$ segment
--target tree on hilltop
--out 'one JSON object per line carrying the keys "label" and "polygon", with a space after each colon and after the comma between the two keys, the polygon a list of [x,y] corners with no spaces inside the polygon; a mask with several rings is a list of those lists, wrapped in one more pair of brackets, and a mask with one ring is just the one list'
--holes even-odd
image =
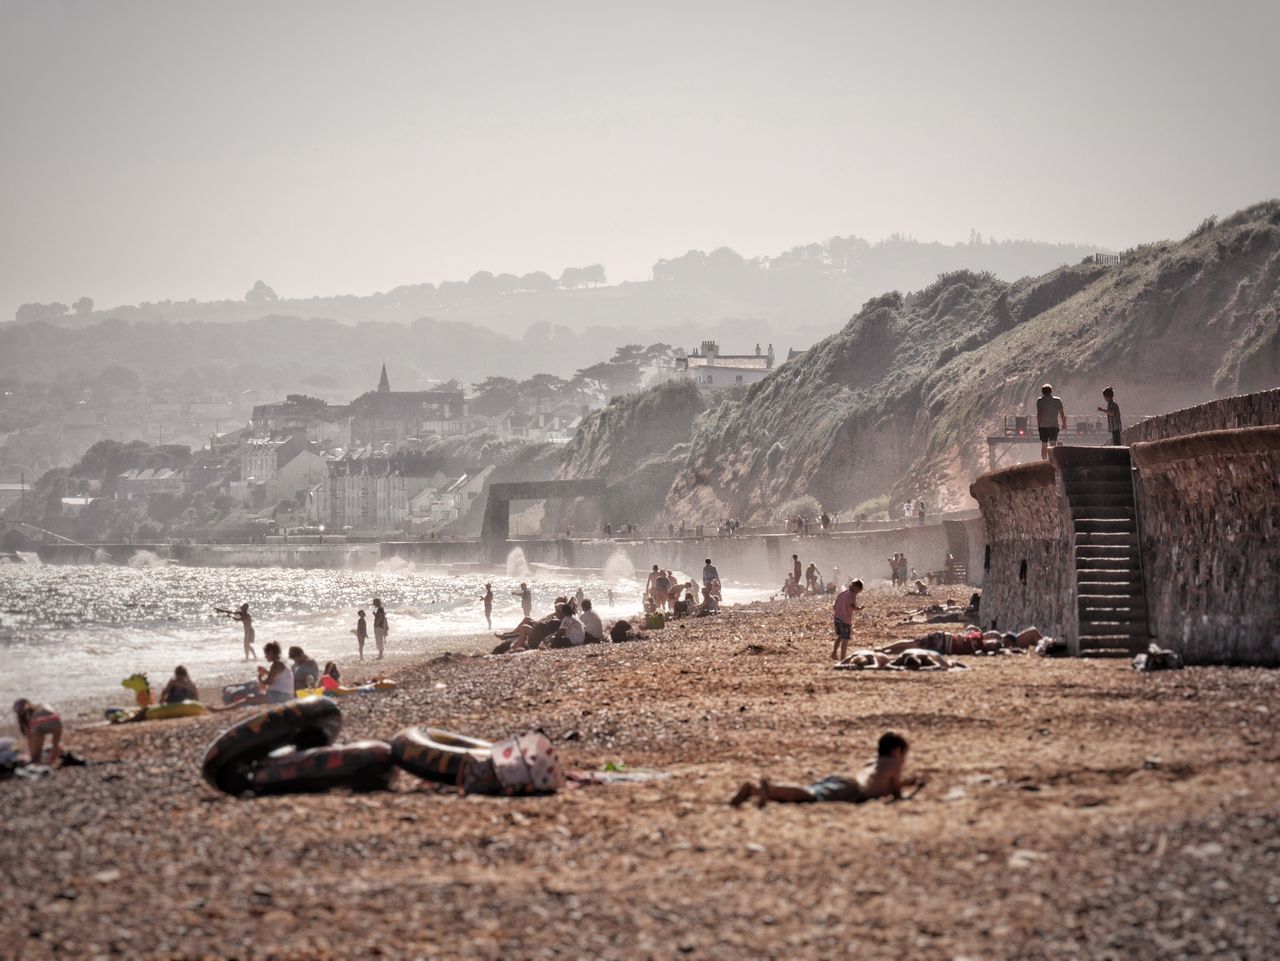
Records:
{"label": "tree on hilltop", "polygon": [[251,289],[245,294],[244,299],[246,303],[257,304],[276,303],[279,299],[277,293],[262,280],[257,280]]}

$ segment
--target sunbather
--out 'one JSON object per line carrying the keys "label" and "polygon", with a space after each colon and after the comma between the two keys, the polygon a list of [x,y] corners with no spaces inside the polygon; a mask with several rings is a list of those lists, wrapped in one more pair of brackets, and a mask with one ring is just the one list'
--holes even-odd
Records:
{"label": "sunbather", "polygon": [[902,776],[909,745],[904,737],[892,732],[887,732],[879,738],[876,758],[865,766],[851,780],[834,775],[808,786],[773,784],[763,777],[759,783],[744,782],[729,802],[736,808],[753,797],[761,808],[770,801],[789,803],[808,803],[824,801],[841,801],[856,803],[887,796],[895,800],[903,799],[903,787],[915,787],[906,797],[913,797],[926,783],[923,778]]}

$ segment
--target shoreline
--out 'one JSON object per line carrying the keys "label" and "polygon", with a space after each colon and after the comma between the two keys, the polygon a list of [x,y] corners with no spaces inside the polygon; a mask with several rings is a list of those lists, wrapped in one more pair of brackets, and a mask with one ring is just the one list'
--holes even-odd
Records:
{"label": "shoreline", "polygon": [[[827,958],[849,954],[937,959],[1045,956],[1163,958],[1173,953],[1264,957],[1277,939],[1275,845],[1280,837],[1280,734],[1269,713],[1280,700],[1280,671],[1209,667],[1140,675],[1123,660],[1041,659],[1029,654],[961,658],[968,670],[931,674],[832,671],[829,603],[815,598],[736,606],[713,618],[676,622],[644,640],[499,658],[435,655],[398,669],[400,687],[384,695],[342,699],[342,739],[387,738],[409,724],[427,724],[490,739],[530,728],[544,729],[572,769],[654,771],[660,779],[571,789],[546,798],[464,797],[399,776],[389,793],[231,798],[204,785],[198,769],[206,745],[247,712],[74,731],[67,746],[99,764],[3,785],[9,816],[0,854],[13,873],[0,902],[27,959],[122,953],[145,958],[546,957]],[[804,784],[858,769],[884,730],[896,730],[912,743],[907,768],[929,782],[916,799],[904,803],[726,805],[743,780]],[[854,626],[852,649],[928,632],[922,625],[898,628],[893,611],[917,606],[910,597],[872,587]],[[150,869],[121,871],[121,845],[145,836]]]}

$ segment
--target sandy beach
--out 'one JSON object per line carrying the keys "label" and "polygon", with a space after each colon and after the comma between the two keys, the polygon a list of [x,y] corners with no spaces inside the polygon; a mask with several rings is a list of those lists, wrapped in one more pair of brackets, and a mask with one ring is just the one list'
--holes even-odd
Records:
{"label": "sandy beach", "polygon": [[[396,693],[343,700],[343,739],[387,738],[406,725],[428,723],[485,738],[541,726],[576,769],[599,770],[606,763],[663,774],[648,782],[584,787],[541,798],[466,797],[424,786],[402,772],[391,793],[236,799],[216,793],[199,778],[206,744],[244,712],[71,732],[67,743],[94,764],[3,786],[6,829],[0,839],[2,958],[290,959],[388,958],[1066,958],[1271,957],[1280,940],[1280,675],[1265,670],[1206,668],[1139,676],[1122,660],[1044,660],[1028,655],[963,658],[969,670],[939,674],[842,672],[830,669],[830,608],[824,598],[732,608],[719,617],[675,624],[639,642],[498,658],[447,655],[396,665]],[[745,778],[804,783],[856,769],[890,728],[911,740],[908,769],[928,777],[927,787],[912,801],[729,808],[725,801]],[[910,599],[872,589],[855,630],[855,647],[925,632],[893,626]]]}

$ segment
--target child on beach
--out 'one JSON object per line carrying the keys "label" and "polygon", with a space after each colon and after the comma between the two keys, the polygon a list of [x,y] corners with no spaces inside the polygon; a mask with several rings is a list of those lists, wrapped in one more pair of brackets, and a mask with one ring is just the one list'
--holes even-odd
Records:
{"label": "child on beach", "polygon": [[915,787],[906,797],[913,797],[926,783],[923,778],[902,776],[909,745],[903,736],[887,731],[879,739],[876,758],[859,771],[852,780],[833,775],[807,787],[803,786],[773,784],[762,778],[759,784],[744,783],[730,800],[731,806],[738,807],[753,797],[760,808],[768,802],[803,803],[838,801],[861,803],[876,798],[888,796],[895,800],[903,799],[903,787]]}
{"label": "child on beach", "polygon": [[46,736],[51,736],[50,765],[56,765],[61,756],[62,723],[58,714],[48,706],[36,704],[25,698],[20,698],[14,702],[13,707],[20,732],[26,738],[31,765],[42,763],[44,740]]}
{"label": "child on beach", "polygon": [[368,630],[366,620],[366,613],[362,608],[358,612],[358,618],[356,627],[353,632],[357,638],[360,660],[365,659],[363,654],[365,645],[368,638]]}
{"label": "child on beach", "polygon": [[835,641],[833,645],[832,658],[838,662],[843,660],[847,655],[847,649],[851,634],[852,612],[863,609],[857,604],[857,598],[864,588],[860,579],[854,579],[845,590],[837,595],[834,606]]}

